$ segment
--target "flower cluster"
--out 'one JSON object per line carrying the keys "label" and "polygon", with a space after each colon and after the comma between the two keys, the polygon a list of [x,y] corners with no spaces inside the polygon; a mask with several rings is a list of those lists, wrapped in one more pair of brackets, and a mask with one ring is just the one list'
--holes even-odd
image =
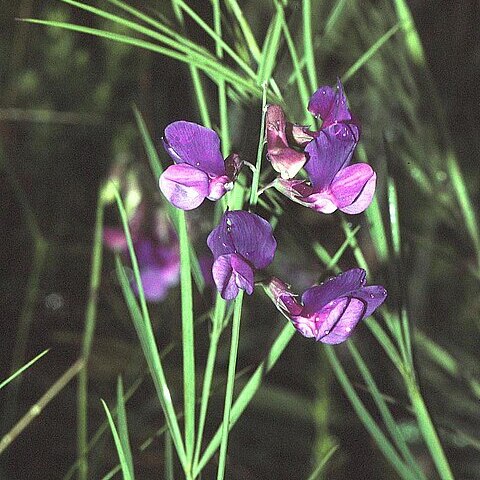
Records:
{"label": "flower cluster", "polygon": [[[307,126],[289,123],[279,105],[268,105],[266,115],[267,157],[275,171],[280,174],[271,185],[295,202],[323,213],[332,213],[338,209],[346,213],[355,214],[364,211],[373,199],[377,175],[367,163],[349,165],[360,136],[360,127],[348,107],[342,84],[338,81],[336,87],[325,86],[318,89],[311,98],[308,105],[309,113],[322,120],[320,131],[312,131]],[[306,290],[299,301],[284,282],[276,278],[262,283],[266,291],[281,312],[288,317],[297,330],[303,335],[324,343],[337,344],[347,339],[359,321],[371,314],[386,298],[386,290],[380,286],[366,286],[366,275],[363,269],[352,269]],[[159,184],[163,194],[177,209],[190,210],[201,205],[205,198],[213,201],[218,200],[231,190],[243,164],[238,155],[233,153],[224,160],[220,150],[220,139],[214,131],[191,122],[177,121],[167,126],[163,140],[164,147],[174,162],[160,177]],[[258,215],[245,211],[230,211],[226,210],[218,226],[208,236],[207,243],[213,255],[212,278],[222,298],[229,300],[236,298],[240,290],[253,294],[256,271],[268,267],[273,260],[277,244],[270,224]],[[309,179],[295,178],[303,168]]]}
{"label": "flower cluster", "polygon": [[[376,175],[370,165],[363,163],[349,165],[360,136],[360,128],[347,106],[347,100],[339,80],[336,89],[326,86],[319,88],[311,98],[308,107],[309,112],[323,120],[320,131],[312,132],[305,126],[287,123],[283,112],[278,105],[269,105],[267,112],[267,155],[274,169],[282,175],[275,183],[276,188],[293,201],[323,213],[332,213],[337,209],[350,214],[360,213],[368,207],[373,198],[376,182]],[[292,179],[303,166],[310,180]]]}

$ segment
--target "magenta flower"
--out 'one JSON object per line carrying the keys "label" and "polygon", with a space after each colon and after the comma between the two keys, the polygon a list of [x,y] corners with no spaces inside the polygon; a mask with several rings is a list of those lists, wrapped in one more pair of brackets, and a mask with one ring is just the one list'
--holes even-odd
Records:
{"label": "magenta flower", "polygon": [[368,164],[364,163],[349,165],[358,140],[358,127],[353,124],[333,123],[325,129],[321,130],[316,137],[304,148],[308,158],[305,168],[310,178],[310,182],[295,180],[278,179],[275,186],[279,191],[298,203],[323,213],[332,213],[338,209],[349,214],[355,214],[364,211],[371,202],[375,191],[376,181],[376,174]]}
{"label": "magenta flower", "polygon": [[220,199],[227,191],[231,190],[241,165],[238,155],[232,154],[224,161],[220,149],[220,140],[218,136],[213,130],[194,123],[183,121],[176,121],[166,127],[163,141],[164,147],[175,163],[167,168],[159,180],[160,189],[165,196],[174,206],[183,210],[190,210],[196,208],[207,198],[213,201]]}
{"label": "magenta flower", "polygon": [[348,107],[346,98],[341,81],[338,78],[336,88],[325,86],[320,87],[312,96],[309,101],[308,107],[308,111],[316,117],[320,117],[323,122],[321,126],[322,130],[332,125],[339,123],[348,124],[358,125]]}
{"label": "magenta flower", "polygon": [[254,270],[267,267],[273,260],[277,244],[272,232],[272,228],[268,222],[259,216],[245,211],[227,211],[223,216],[221,222],[208,236],[207,243],[214,256],[214,263],[212,269],[213,278],[216,286],[222,297],[227,300],[232,300],[238,295],[239,289],[245,290],[249,295],[253,293],[254,283]]}
{"label": "magenta flower", "polygon": [[[129,225],[140,272],[140,276],[146,299],[152,302],[158,302],[164,300],[170,288],[178,283],[180,271],[180,261],[178,241],[175,234],[165,218],[161,215],[157,215],[154,232],[147,233],[141,228],[144,216],[142,207],[141,214],[135,215],[130,220]],[[128,258],[128,250],[126,238],[122,228],[115,227],[104,227],[103,240],[106,246],[116,252],[120,253],[123,257]],[[138,288],[134,280],[131,287],[138,294]]]}
{"label": "magenta flower", "polygon": [[[167,295],[169,289],[177,284],[179,280],[180,270],[180,265],[179,248],[176,240],[170,244],[162,243],[157,239],[147,238],[140,238],[134,245],[140,272],[140,276],[145,296],[148,301],[155,302],[162,301]],[[138,287],[134,281],[133,289],[138,293]]]}
{"label": "magenta flower", "polygon": [[286,132],[287,124],[284,113],[281,107],[277,105],[268,105],[266,115],[267,156],[267,158],[271,163],[273,168],[280,174],[283,179],[289,179],[294,177],[303,167],[306,161],[306,157],[304,153],[293,149],[289,145]]}
{"label": "magenta flower", "polygon": [[304,336],[328,344],[339,344],[346,340],[360,321],[370,315],[386,300],[387,292],[383,286],[366,286],[366,273],[363,269],[355,268],[345,272],[305,291],[299,303],[286,284],[277,278],[273,278],[265,287],[266,292],[274,301],[278,309],[291,320],[295,328]]}

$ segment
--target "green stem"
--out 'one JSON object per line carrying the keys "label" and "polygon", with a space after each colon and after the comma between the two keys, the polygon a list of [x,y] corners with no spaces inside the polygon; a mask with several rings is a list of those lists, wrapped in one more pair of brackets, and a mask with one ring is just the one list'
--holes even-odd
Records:
{"label": "green stem", "polygon": [[180,254],[181,270],[180,274],[181,284],[182,335],[183,357],[184,395],[185,423],[185,446],[188,465],[192,467],[195,441],[195,373],[194,340],[193,303],[192,290],[192,283],[188,235],[186,221],[184,211],[179,211],[179,232]]}
{"label": "green stem", "polygon": [[262,101],[262,115],[261,120],[259,141],[257,151],[257,155],[255,169],[253,176],[251,189],[249,203],[250,203],[250,207],[254,207],[257,203],[258,199],[258,191],[261,167],[262,162],[263,150],[265,142],[265,118],[266,114],[267,92],[267,81],[262,86],[263,90]]}
{"label": "green stem", "polygon": [[313,43],[312,29],[311,18],[312,14],[311,7],[311,0],[304,0],[302,13],[303,15],[303,28],[304,50],[305,59],[310,86],[312,92],[316,90],[318,83],[316,71]]}
{"label": "green stem", "polygon": [[229,359],[229,364],[227,376],[223,421],[222,436],[220,450],[219,464],[217,472],[217,480],[223,480],[225,472],[226,460],[228,444],[228,437],[230,428],[231,414],[236,366],[238,351],[240,328],[241,315],[242,309],[244,292],[241,289],[235,301],[235,307],[233,317],[231,343]]}
{"label": "green stem", "polygon": [[197,440],[194,457],[193,470],[195,471],[198,464],[202,443],[211,388],[219,339],[223,329],[223,320],[225,315],[226,303],[217,293],[217,297],[213,319],[213,329],[211,337],[204,376],[202,391],[198,430],[197,435]]}
{"label": "green stem", "polygon": [[96,216],[91,265],[90,281],[88,302],[85,317],[85,326],[82,344],[82,356],[85,362],[85,367],[80,371],[78,380],[77,391],[77,454],[80,460],[79,469],[79,480],[87,480],[88,476],[88,425],[87,421],[88,413],[88,362],[96,324],[96,320],[98,300],[98,295],[101,277],[103,245],[102,236],[105,200],[104,199],[104,188],[101,188],[98,196]]}
{"label": "green stem", "polygon": [[[265,376],[273,367],[289,343],[296,331],[291,322],[288,322],[277,337],[264,360],[259,365],[247,383],[238,396],[230,412],[230,429],[233,427],[259,389]],[[223,423],[215,434],[205,450],[194,472],[194,477],[197,477],[217,450],[221,442],[224,425]]]}
{"label": "green stem", "polygon": [[436,431],[418,386],[412,375],[405,379],[408,392],[417,421],[420,430],[429,450],[438,473],[442,480],[453,480],[454,478]]}

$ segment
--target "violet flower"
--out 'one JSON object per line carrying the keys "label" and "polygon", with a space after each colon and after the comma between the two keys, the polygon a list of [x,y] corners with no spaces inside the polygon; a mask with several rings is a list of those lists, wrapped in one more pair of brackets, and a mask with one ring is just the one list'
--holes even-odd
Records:
{"label": "violet flower", "polygon": [[366,286],[366,273],[363,269],[355,268],[345,272],[305,291],[299,304],[295,295],[290,292],[287,285],[277,278],[272,278],[265,288],[266,292],[274,301],[278,309],[289,318],[296,329],[304,336],[328,344],[339,344],[346,340],[360,321],[370,315],[386,300],[387,292],[383,286]]}
{"label": "violet flower", "polygon": [[[166,220],[162,215],[157,215],[154,231],[149,233],[144,232],[138,216],[133,216],[129,223],[134,248],[139,266],[140,276],[146,300],[152,302],[158,302],[164,300],[170,288],[178,284],[180,272],[180,261],[178,240],[173,230]],[[103,240],[106,246],[116,252],[120,253],[123,257],[128,258],[128,248],[126,239],[123,229],[115,227],[104,227]],[[135,281],[132,281],[132,288],[138,295],[138,287]],[[143,219],[143,213],[139,216]]]}
{"label": "violet flower", "polygon": [[352,124],[334,123],[322,130],[305,148],[308,160],[304,167],[309,176],[310,182],[298,180],[290,180],[278,179],[275,186],[279,191],[294,201],[322,213],[332,213],[338,209],[349,214],[356,214],[365,210],[371,202],[375,191],[376,181],[376,174],[368,164],[364,163],[349,165],[356,145],[358,141],[359,128]]}
{"label": "violet flower", "polygon": [[238,294],[240,289],[244,289],[248,295],[253,294],[254,284],[254,270],[267,267],[273,260],[277,244],[272,232],[272,228],[268,222],[259,216],[245,211],[227,211],[223,216],[221,222],[208,236],[207,243],[214,256],[214,263],[212,269],[213,278],[218,291],[225,300],[233,300]]}
{"label": "violet flower", "polygon": [[271,163],[273,168],[280,174],[283,179],[288,179],[292,178],[299,172],[306,162],[306,157],[304,153],[295,150],[289,146],[286,130],[287,124],[284,113],[281,107],[277,105],[268,105],[266,113],[267,158]]}
{"label": "violet flower", "polygon": [[[277,189],[294,201],[322,213],[332,213],[338,209],[346,213],[355,214],[364,211],[372,201],[376,184],[376,174],[368,164],[362,163],[349,166],[355,148],[359,140],[360,128],[349,108],[342,84],[338,79],[336,88],[328,86],[322,86],[314,93],[309,102],[308,109],[313,115],[322,119],[321,129],[317,132],[310,131],[308,127],[286,122],[282,109],[276,105],[269,106],[267,112],[267,155],[272,163],[273,168],[281,173],[281,177],[274,184]],[[291,179],[302,167],[304,162],[304,167],[310,178],[310,182]],[[292,146],[304,148],[304,152],[296,151]]]}
{"label": "violet flower", "polygon": [[220,140],[217,134],[213,130],[191,122],[178,121],[170,124],[166,127],[163,141],[164,147],[175,163],[167,168],[159,179],[159,185],[162,192],[165,196],[174,206],[183,210],[190,210],[196,208],[207,198],[213,201],[220,199],[225,193],[233,188],[233,184],[242,165],[237,154],[232,154],[224,161],[220,149]]}

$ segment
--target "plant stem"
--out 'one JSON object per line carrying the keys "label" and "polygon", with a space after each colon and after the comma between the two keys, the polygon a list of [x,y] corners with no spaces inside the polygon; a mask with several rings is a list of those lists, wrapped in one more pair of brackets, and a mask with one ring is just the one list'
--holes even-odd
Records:
{"label": "plant stem", "polygon": [[85,318],[85,324],[82,345],[82,356],[85,362],[85,368],[80,372],[77,389],[77,454],[80,461],[78,478],[81,480],[87,480],[88,476],[88,376],[88,362],[95,330],[98,300],[102,265],[103,243],[102,239],[104,211],[105,202],[104,197],[104,188],[101,187],[98,196],[91,266],[89,294]]}
{"label": "plant stem", "polygon": [[240,328],[241,315],[243,302],[244,291],[240,290],[235,302],[235,307],[233,316],[232,327],[231,345],[230,350],[225,399],[223,420],[222,437],[220,449],[219,465],[217,472],[217,480],[223,480],[225,472],[229,430],[230,430],[230,418],[233,396],[236,366],[238,351]]}

